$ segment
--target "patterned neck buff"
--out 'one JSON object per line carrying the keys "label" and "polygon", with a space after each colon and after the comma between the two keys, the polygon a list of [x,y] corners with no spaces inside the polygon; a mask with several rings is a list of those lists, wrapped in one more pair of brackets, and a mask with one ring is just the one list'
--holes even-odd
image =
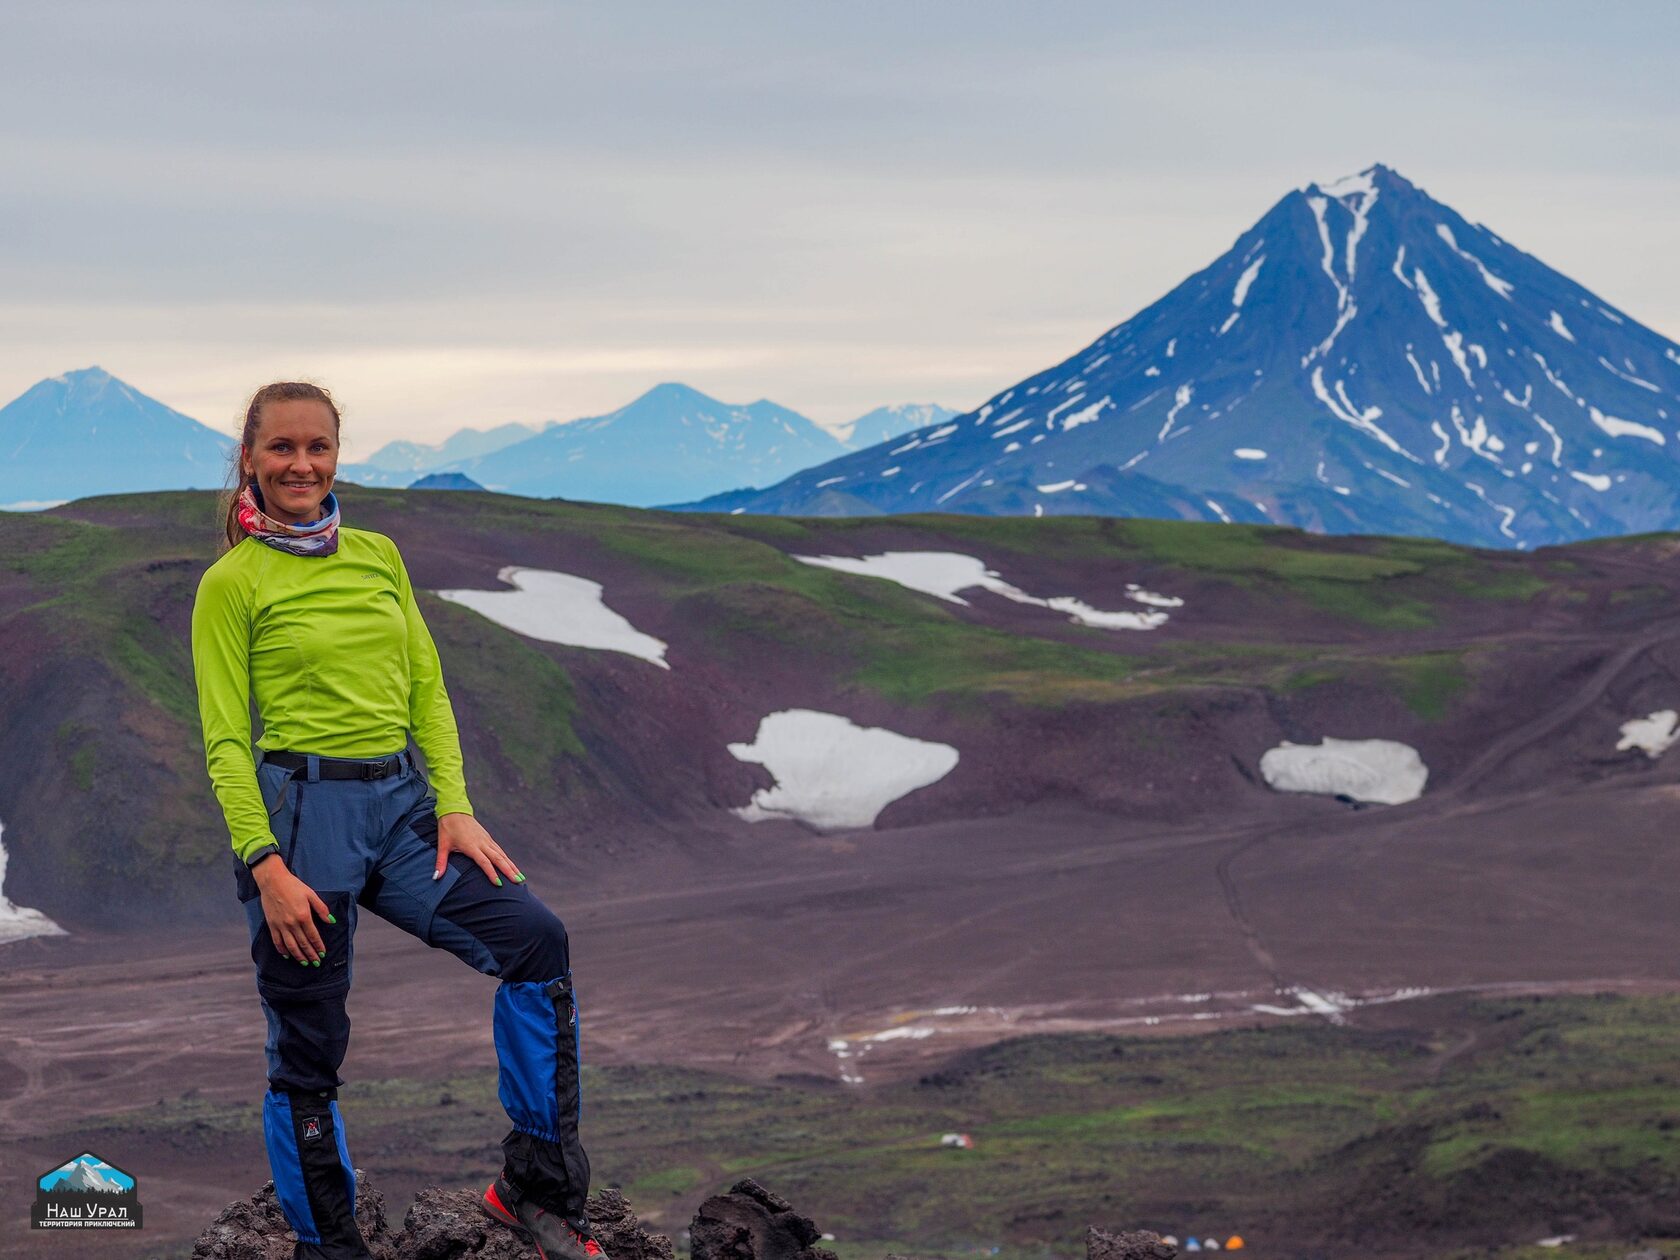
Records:
{"label": "patterned neck buff", "polygon": [[330,490],[321,504],[323,515],[315,521],[293,525],[276,520],[267,514],[255,480],[245,484],[238,499],[237,516],[240,525],[248,535],[273,548],[300,556],[325,556],[333,554],[338,548],[339,507],[335,495]]}

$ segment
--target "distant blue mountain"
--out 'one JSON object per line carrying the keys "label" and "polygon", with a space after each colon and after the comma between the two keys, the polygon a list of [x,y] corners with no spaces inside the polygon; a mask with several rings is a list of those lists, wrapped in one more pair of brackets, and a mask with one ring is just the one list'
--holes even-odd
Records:
{"label": "distant blue mountain", "polygon": [[802,468],[845,452],[839,439],[799,414],[765,400],[745,405],[726,404],[682,384],[666,383],[649,390],[628,405],[605,415],[554,425],[529,438],[453,466],[491,490],[537,497],[556,497],[647,506],[705,495],[745,483],[769,485]]}
{"label": "distant blue mountain", "polygon": [[483,491],[484,487],[466,475],[458,472],[428,473],[408,485],[409,490],[460,490]]}
{"label": "distant blue mountain", "polygon": [[850,450],[862,450],[897,437],[906,432],[942,422],[959,413],[937,404],[898,404],[876,408],[837,430],[836,434]]}
{"label": "distant blue mountain", "polygon": [[149,397],[95,366],[41,381],[0,410],[0,507],[41,504],[98,494],[166,489],[222,487],[235,441]]}
{"label": "distant blue mountain", "polygon": [[1290,192],[1210,266],[1062,362],[999,391],[978,409],[800,472],[775,486],[720,495],[691,506],[709,510],[828,515],[944,511],[996,514],[1100,514],[1288,524],[1324,532],[1430,535],[1478,545],[1522,548],[1589,537],[1680,527],[1680,347],[1379,164],[1359,175]]}
{"label": "distant blue mountain", "polygon": [[[366,461],[339,465],[339,480],[362,485],[421,488],[487,488],[515,494],[649,505],[708,495],[746,483],[769,485],[800,469],[846,452],[842,439],[797,413],[765,400],[743,406],[723,403],[685,385],[665,383],[609,414],[566,423],[504,424],[487,430],[461,429],[440,443],[389,442]],[[42,381],[0,411],[0,509],[39,507],[87,495],[159,489],[221,487],[235,440],[157,402],[95,366]],[[842,430],[862,436],[900,432],[947,411],[927,404],[878,408]],[[436,479],[429,474],[458,474],[466,484]]]}
{"label": "distant blue mountain", "polygon": [[[767,484],[811,463],[882,441],[956,413],[935,404],[902,404],[880,408],[829,431],[797,413],[765,401],[742,407],[723,403],[687,386],[667,383],[610,414],[566,423],[551,420],[541,425],[505,424],[489,430],[461,429],[435,446],[399,440],[383,446],[365,461],[340,466],[341,478],[366,485],[404,486],[418,473],[474,470],[477,477],[499,479],[494,488],[511,493],[601,501],[655,503],[683,497],[695,483],[723,489],[751,481]],[[697,426],[706,433],[705,441],[693,442]],[[546,435],[548,440],[526,445],[532,439]]]}
{"label": "distant blue mountain", "polygon": [[487,454],[531,437],[559,422],[550,420],[543,424],[507,423],[487,429],[461,428],[438,444],[424,444],[403,440],[388,442],[363,461],[342,465],[339,471],[343,479],[366,485],[408,485],[416,474],[454,470],[464,461]]}

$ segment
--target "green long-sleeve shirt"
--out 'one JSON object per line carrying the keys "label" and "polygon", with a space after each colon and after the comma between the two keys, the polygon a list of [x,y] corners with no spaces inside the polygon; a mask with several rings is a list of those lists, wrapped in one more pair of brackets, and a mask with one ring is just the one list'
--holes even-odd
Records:
{"label": "green long-sleeve shirt", "polygon": [[340,527],[338,550],[329,556],[297,556],[247,537],[217,560],[201,577],[192,615],[192,652],[209,777],[228,824],[234,850],[245,863],[276,847],[256,777],[248,699],[254,693],[263,728],[257,747],[354,758],[385,756],[405,748],[410,731],[425,758],[439,813],[473,813],[465,787],[458,733],[435,646],[415,601],[409,577],[395,543],[379,533]]}

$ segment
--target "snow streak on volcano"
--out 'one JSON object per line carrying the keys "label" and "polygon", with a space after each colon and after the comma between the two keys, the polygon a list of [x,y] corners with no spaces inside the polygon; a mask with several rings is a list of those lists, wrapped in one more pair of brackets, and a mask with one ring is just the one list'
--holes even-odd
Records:
{"label": "snow streak on volcano", "polygon": [[1528,547],[1587,537],[1676,527],[1680,520],[1680,347],[1378,164],[1354,177],[1290,192],[1209,267],[1063,362],[999,392],[978,409],[800,473],[766,490],[730,492],[696,505],[712,510],[828,515],[934,510],[994,514],[1104,514],[1285,524],[1334,533],[1417,533],[1488,546]]}

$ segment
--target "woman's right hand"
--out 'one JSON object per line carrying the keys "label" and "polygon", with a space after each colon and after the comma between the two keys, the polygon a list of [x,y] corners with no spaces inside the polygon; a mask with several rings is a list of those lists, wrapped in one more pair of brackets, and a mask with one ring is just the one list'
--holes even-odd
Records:
{"label": "woman's right hand", "polygon": [[273,854],[250,869],[260,889],[263,912],[275,947],[282,956],[296,959],[302,963],[318,966],[327,953],[315,922],[316,915],[327,922],[336,922],[324,901],[310,888],[287,869],[278,854]]}

